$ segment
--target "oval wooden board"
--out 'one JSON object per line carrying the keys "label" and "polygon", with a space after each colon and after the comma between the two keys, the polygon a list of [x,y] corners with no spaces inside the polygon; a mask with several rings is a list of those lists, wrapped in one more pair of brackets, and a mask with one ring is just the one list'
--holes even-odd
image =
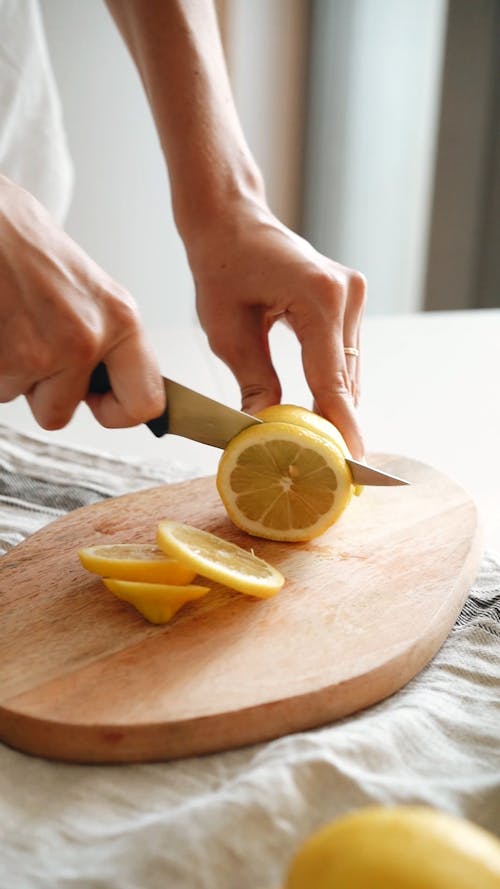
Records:
{"label": "oval wooden board", "polygon": [[[460,486],[432,468],[408,459],[377,455],[374,464],[414,481],[411,487],[365,489],[328,533],[307,544],[281,544],[248,537],[229,524],[211,477],[138,492],[74,511],[47,526],[0,559],[0,738],[17,749],[51,758],[84,762],[123,762],[161,760],[233,748],[324,724],[369,706],[400,689],[433,657],[452,627],[479,567],[480,543],[476,506]],[[75,553],[79,546],[101,542],[154,542],[157,522],[164,516],[191,523],[248,547],[281,569],[288,581],[278,596],[262,602],[215,585],[205,598],[188,605],[165,627],[150,626],[132,607],[111,596],[99,579],[83,570]]]}

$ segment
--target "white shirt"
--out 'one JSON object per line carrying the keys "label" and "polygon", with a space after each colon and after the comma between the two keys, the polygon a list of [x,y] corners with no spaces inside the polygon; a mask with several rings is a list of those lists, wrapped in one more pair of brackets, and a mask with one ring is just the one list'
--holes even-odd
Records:
{"label": "white shirt", "polygon": [[62,222],[68,209],[72,190],[73,172],[65,135],[60,102],[48,52],[38,0],[0,0],[0,172],[32,193],[58,221]]}

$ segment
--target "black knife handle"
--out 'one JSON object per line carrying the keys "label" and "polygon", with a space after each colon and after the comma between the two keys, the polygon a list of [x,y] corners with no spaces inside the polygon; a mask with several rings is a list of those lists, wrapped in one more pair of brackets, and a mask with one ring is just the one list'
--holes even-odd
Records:
{"label": "black knife handle", "polygon": [[[89,394],[104,394],[112,389],[107,368],[105,364],[101,361],[93,371],[90,377],[88,390]],[[168,405],[160,416],[145,423],[152,433],[157,437],[161,437],[169,432],[169,426]]]}

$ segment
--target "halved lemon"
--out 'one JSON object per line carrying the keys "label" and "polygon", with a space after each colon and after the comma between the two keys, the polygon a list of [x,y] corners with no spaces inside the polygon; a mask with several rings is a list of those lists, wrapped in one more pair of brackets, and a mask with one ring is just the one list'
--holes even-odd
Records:
{"label": "halved lemon", "polygon": [[194,579],[196,572],[189,567],[170,557],[166,556],[164,552],[154,544],[109,544],[85,547],[78,550],[78,555],[83,566],[89,571],[104,577],[109,577],[125,580],[180,585],[188,584]]}
{"label": "halved lemon", "polygon": [[244,549],[211,533],[189,525],[169,520],[159,522],[157,533],[157,543],[166,553],[188,565],[199,574],[225,585],[240,592],[262,598],[271,597],[280,590],[286,580],[279,571],[264,560]]}
{"label": "halved lemon", "polygon": [[294,423],[269,421],[246,429],[231,440],[220,460],[216,478],[217,488],[229,516],[237,527],[254,536],[283,541],[306,541],[323,533],[338,519],[348,505],[353,493],[352,478],[339,445],[314,431]]}
{"label": "halved lemon", "polygon": [[188,584],[184,585],[176,585],[156,583],[146,583],[109,578],[103,578],[103,582],[110,591],[119,598],[131,604],[150,622],[156,624],[162,624],[168,622],[181,607],[191,600],[197,599],[209,592],[209,587]]}
{"label": "halved lemon", "polygon": [[[346,442],[338,428],[327,419],[307,409],[300,406],[285,404],[278,404],[263,409],[258,415],[261,420],[268,421],[287,422],[307,428],[325,437],[331,442],[337,444],[344,456],[349,458],[352,456]],[[357,497],[363,490],[363,485],[354,485],[354,493]]]}

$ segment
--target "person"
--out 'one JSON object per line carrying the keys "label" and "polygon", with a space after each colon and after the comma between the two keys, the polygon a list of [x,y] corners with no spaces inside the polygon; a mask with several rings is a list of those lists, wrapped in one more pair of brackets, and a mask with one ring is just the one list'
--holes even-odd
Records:
{"label": "person", "polygon": [[[300,343],[304,371],[317,411],[339,426],[355,458],[363,457],[364,448],[357,408],[360,387],[359,350],[366,286],[363,275],[320,254],[312,245],[284,225],[269,209],[262,177],[246,141],[233,101],[212,0],[105,0],[135,63],[152,111],[169,176],[174,219],[185,246],[195,286],[197,314],[213,352],[224,361],[240,384],[242,409],[252,413],[281,400],[281,386],[268,348],[268,331],[279,318],[289,323]],[[59,429],[69,422],[79,402],[86,401],[98,422],[107,427],[123,427],[143,422],[163,413],[165,396],[156,359],[148,346],[138,307],[130,294],[91,259],[65,232],[39,200],[9,177],[0,176],[0,402],[24,395],[37,422],[45,429]],[[102,395],[88,394],[89,375],[99,362],[106,363],[113,390]]]}

